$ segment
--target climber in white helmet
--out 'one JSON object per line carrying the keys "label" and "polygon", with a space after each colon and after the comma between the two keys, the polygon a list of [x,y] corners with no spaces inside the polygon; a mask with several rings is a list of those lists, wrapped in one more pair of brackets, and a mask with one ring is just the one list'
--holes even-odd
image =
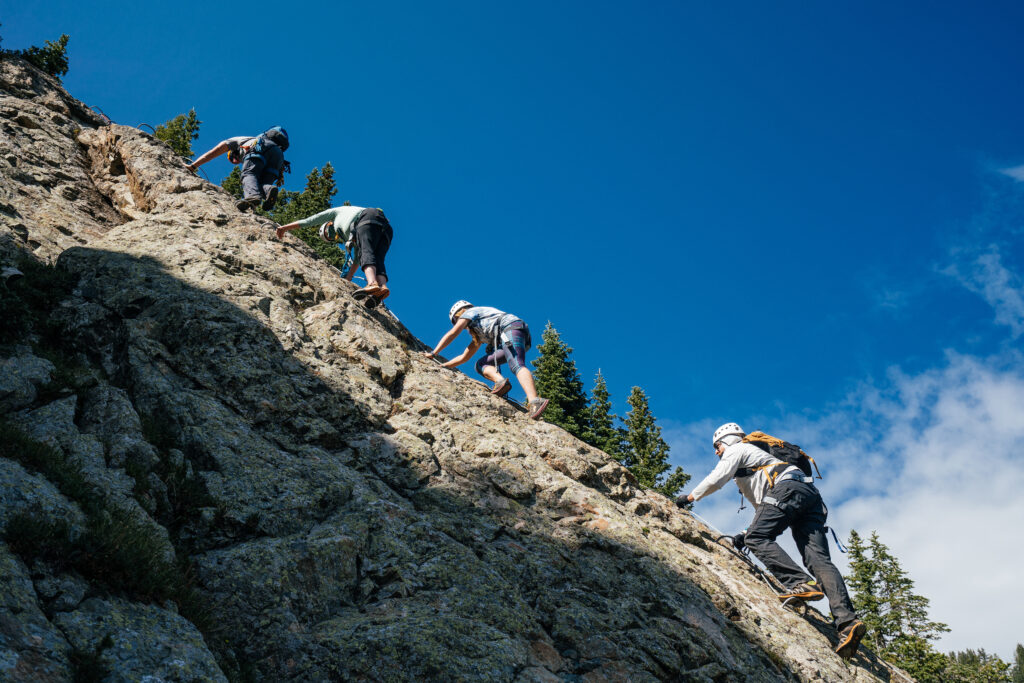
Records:
{"label": "climber in white helmet", "polygon": [[[733,543],[740,551],[745,545],[787,589],[779,598],[783,600],[812,601],[827,596],[839,635],[839,643],[835,649],[840,656],[848,659],[855,653],[867,627],[857,617],[841,574],[830,559],[825,527],[827,510],[813,481],[799,466],[777,458],[750,441],[739,424],[729,422],[714,431],[712,442],[720,463],[692,492],[677,499],[679,506],[686,506],[709,495],[734,478],[741,493],[754,505],[756,512],[748,529],[733,538]],[[813,579],[791,559],[775,540],[788,528]],[[759,433],[755,433],[798,451],[798,447]]]}
{"label": "climber in white helmet", "polygon": [[469,360],[482,345],[486,345],[485,354],[476,364],[476,371],[494,383],[491,393],[504,397],[511,388],[511,382],[500,373],[500,365],[506,362],[526,393],[530,419],[538,419],[548,405],[548,400],[538,396],[532,375],[525,365],[525,353],[531,346],[529,329],[525,322],[516,316],[491,307],[473,306],[469,301],[461,300],[454,303],[449,312],[449,319],[453,326],[441,339],[432,351],[425,354],[428,358],[433,358],[445,348],[464,330],[468,328],[472,337],[471,343],[462,354],[444,363],[444,367],[453,368]]}

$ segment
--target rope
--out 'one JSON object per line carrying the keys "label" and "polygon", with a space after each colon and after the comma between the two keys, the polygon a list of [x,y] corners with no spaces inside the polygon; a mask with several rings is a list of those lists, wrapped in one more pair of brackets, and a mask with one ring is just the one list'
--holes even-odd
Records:
{"label": "rope", "polygon": [[150,129],[155,136],[156,133],[155,128],[151,125],[147,123],[141,123],[135,126],[141,130],[144,126]]}
{"label": "rope", "polygon": [[831,532],[833,538],[838,548],[842,553],[847,554],[847,548],[842,544],[833,528],[831,527],[826,527],[827,531]]}

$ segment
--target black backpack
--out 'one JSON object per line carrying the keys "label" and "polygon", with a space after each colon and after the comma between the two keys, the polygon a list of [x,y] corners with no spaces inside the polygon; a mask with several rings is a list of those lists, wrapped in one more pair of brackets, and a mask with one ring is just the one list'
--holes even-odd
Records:
{"label": "black backpack", "polygon": [[[755,431],[745,436],[743,442],[753,444],[773,457],[789,465],[795,465],[808,477],[813,476],[812,469],[817,473],[817,478],[822,478],[814,460],[803,451],[799,446],[759,431]],[[736,476],[750,476],[748,474]]]}
{"label": "black backpack", "polygon": [[282,126],[275,126],[264,132],[261,137],[263,137],[281,148],[282,151],[287,151],[289,144],[289,140],[287,132]]}

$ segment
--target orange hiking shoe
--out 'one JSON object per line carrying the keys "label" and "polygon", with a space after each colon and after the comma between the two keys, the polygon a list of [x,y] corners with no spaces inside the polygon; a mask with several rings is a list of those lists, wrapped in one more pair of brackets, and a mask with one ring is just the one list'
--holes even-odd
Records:
{"label": "orange hiking shoe", "polygon": [[372,296],[376,296],[380,289],[380,285],[373,283],[365,286],[353,292],[353,297],[358,300]]}
{"label": "orange hiking shoe", "polygon": [[843,659],[849,659],[853,657],[857,650],[862,639],[866,633],[866,626],[861,620],[854,620],[839,630],[839,642],[834,651]]}
{"label": "orange hiking shoe", "polygon": [[502,381],[497,384],[491,389],[491,393],[499,397],[503,397],[511,390],[512,386],[510,380],[507,378],[503,378]]}
{"label": "orange hiking shoe", "polygon": [[780,600],[785,601],[791,599],[802,601],[814,601],[819,600],[825,597],[823,592],[818,589],[815,585],[809,582],[805,582],[800,584],[794,588],[778,596]]}

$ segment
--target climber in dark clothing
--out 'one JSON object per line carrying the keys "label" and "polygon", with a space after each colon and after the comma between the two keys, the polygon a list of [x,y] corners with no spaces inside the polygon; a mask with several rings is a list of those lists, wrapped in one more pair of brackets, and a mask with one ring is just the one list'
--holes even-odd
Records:
{"label": "climber in dark clothing", "polygon": [[[746,532],[735,537],[733,542],[739,549],[745,544],[787,590],[778,597],[783,600],[812,601],[827,596],[839,633],[838,655],[847,659],[854,655],[867,628],[857,617],[841,574],[830,559],[825,529],[827,510],[812,480],[797,466],[780,460],[744,439],[746,435],[737,423],[727,423],[714,432],[713,445],[720,464],[689,494],[681,497],[676,502],[684,507],[709,495],[734,478],[741,492],[756,508],[755,516]],[[800,568],[775,541],[787,528],[791,529],[793,538],[812,577]]]}
{"label": "climber in dark clothing", "polygon": [[232,164],[241,164],[241,179],[243,198],[235,205],[242,211],[262,204],[263,210],[269,210],[275,205],[280,186],[283,185],[283,171],[290,171],[290,165],[284,158],[283,153],[288,149],[289,143],[287,131],[279,126],[270,129],[259,136],[237,136],[222,141],[216,146],[186,166],[193,173],[201,165],[225,153]]}

